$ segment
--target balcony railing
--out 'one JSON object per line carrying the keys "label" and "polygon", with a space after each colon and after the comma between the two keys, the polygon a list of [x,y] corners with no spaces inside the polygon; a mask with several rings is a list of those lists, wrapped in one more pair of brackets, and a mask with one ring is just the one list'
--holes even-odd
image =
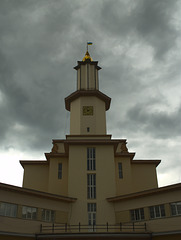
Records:
{"label": "balcony railing", "polygon": [[62,234],[69,233],[81,233],[100,232],[141,232],[145,232],[147,231],[146,227],[146,223],[133,223],[135,222],[127,224],[122,224],[122,223],[114,225],[106,223],[107,224],[89,225],[84,225],[80,223],[77,225],[70,225],[66,223],[64,224],[57,224],[45,225],[41,224],[40,229],[40,233],[44,234],[49,233],[47,234],[53,233],[57,233],[59,234],[64,233]]}

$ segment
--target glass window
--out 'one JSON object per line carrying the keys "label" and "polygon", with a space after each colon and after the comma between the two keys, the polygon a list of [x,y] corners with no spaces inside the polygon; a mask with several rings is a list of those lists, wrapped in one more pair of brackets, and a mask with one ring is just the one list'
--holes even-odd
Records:
{"label": "glass window", "polygon": [[123,178],[123,174],[122,167],[122,163],[118,163],[118,164],[119,178],[122,179]]}
{"label": "glass window", "polygon": [[[88,224],[89,226],[93,226],[94,225],[95,227],[96,223],[96,203],[88,203]],[[91,229],[93,228],[89,229],[89,231],[94,229]]]}
{"label": "glass window", "polygon": [[62,163],[59,163],[58,166],[58,179],[62,179]]}
{"label": "glass window", "polygon": [[88,199],[95,199],[96,197],[96,174],[88,174],[87,177],[87,187],[88,195]]}
{"label": "glass window", "polygon": [[26,206],[23,206],[22,209],[22,218],[27,219],[31,219],[35,220],[37,217],[37,208],[30,207]]}
{"label": "glass window", "polygon": [[55,212],[53,210],[43,209],[42,210],[42,220],[45,221],[50,222],[54,222],[54,218]]}
{"label": "glass window", "polygon": [[177,203],[172,203],[170,204],[171,210],[171,212],[172,216],[181,215],[181,202],[175,202]]}
{"label": "glass window", "polygon": [[138,209],[135,209],[130,211],[131,216],[131,220],[133,221],[137,221],[144,220],[144,209],[142,208]]}
{"label": "glass window", "polygon": [[16,204],[6,203],[2,203],[4,202],[0,203],[0,215],[3,216],[12,217],[16,217],[17,215],[17,206]]}
{"label": "glass window", "polygon": [[165,209],[163,204],[161,205],[153,206],[149,207],[150,214],[150,218],[152,219],[157,218],[165,217]]}
{"label": "glass window", "polygon": [[96,170],[95,157],[95,148],[87,148],[87,170]]}

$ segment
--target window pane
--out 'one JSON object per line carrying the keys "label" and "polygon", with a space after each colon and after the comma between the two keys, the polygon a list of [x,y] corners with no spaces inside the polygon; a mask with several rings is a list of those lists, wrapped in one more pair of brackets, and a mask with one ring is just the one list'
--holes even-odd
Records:
{"label": "window pane", "polygon": [[165,215],[165,210],[164,205],[160,205],[161,212],[161,216],[164,217]]}
{"label": "window pane", "polygon": [[97,198],[96,197],[96,174],[88,174],[87,177],[87,192],[88,190],[87,194],[88,198],[93,199]]}
{"label": "window pane", "polygon": [[142,207],[140,210],[141,220],[144,220],[144,209]]}
{"label": "window pane", "polygon": [[6,203],[0,203],[0,214],[1,216],[16,217],[17,215],[17,206],[16,204]]}
{"label": "window pane", "polygon": [[156,205],[158,206],[153,206],[149,208],[150,210],[150,218],[156,218],[165,217],[165,210],[164,205]]}
{"label": "window pane", "polygon": [[62,179],[62,163],[59,163],[58,166],[58,179]]}
{"label": "window pane", "polygon": [[134,221],[139,221],[144,219],[144,209],[142,208],[140,209],[135,209],[130,211],[131,220]]}
{"label": "window pane", "polygon": [[87,148],[87,170],[96,170],[95,155],[95,148]]}
{"label": "window pane", "polygon": [[181,202],[178,202],[177,205],[177,212],[180,216],[181,212]]}
{"label": "window pane", "polygon": [[154,214],[154,207],[150,207],[149,210],[150,208],[150,218],[154,218],[155,217]]}
{"label": "window pane", "polygon": [[155,211],[156,217],[160,217],[160,210],[159,206],[155,206]]}
{"label": "window pane", "polygon": [[29,206],[23,206],[22,211],[22,218],[29,219],[36,219],[37,213],[37,208],[27,207]]}
{"label": "window pane", "polygon": [[122,163],[118,163],[118,165],[119,177],[120,179],[123,178],[122,165]]}

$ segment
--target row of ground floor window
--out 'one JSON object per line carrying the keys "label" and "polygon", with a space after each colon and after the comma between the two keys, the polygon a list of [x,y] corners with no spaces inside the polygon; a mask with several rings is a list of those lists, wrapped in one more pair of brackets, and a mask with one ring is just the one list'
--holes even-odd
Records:
{"label": "row of ground floor window", "polygon": [[[35,220],[40,220],[48,222],[57,222],[55,217],[60,218],[57,216],[61,215],[61,222],[66,222],[67,218],[67,213],[58,211],[55,212],[54,210],[46,209],[42,209],[34,207],[27,206],[23,206],[11,203],[4,202],[0,202],[0,216],[15,217],[26,219]],[[133,209],[129,211],[125,211],[117,212],[117,221],[119,222],[125,222],[125,220],[130,221],[140,221],[150,219],[163,218],[165,217],[181,215],[181,202],[175,202],[171,203],[163,204],[159,205],[151,206],[144,208]],[[94,225],[96,222],[96,203],[88,203],[88,215],[88,222],[90,222],[91,221]],[[123,220],[121,216],[124,216],[124,221]]]}
{"label": "row of ground floor window", "polygon": [[173,203],[163,204],[159,205],[151,206],[144,208],[133,209],[128,211],[124,211],[117,213],[117,221],[122,222],[121,216],[124,216],[124,222],[126,218],[127,221],[139,221],[151,219],[161,218],[173,216],[181,215],[181,202],[175,202]]}
{"label": "row of ground floor window", "polygon": [[34,207],[27,206],[23,206],[11,203],[4,202],[0,202],[0,216],[4,216],[8,217],[28,219],[33,220],[40,220],[48,222],[54,222],[55,220],[55,212],[54,210],[46,209],[41,209]]}

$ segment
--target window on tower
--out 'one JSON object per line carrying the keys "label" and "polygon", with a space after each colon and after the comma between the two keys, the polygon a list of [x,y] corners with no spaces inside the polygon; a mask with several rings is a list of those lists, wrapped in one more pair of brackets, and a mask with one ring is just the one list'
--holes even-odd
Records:
{"label": "window on tower", "polygon": [[118,164],[118,168],[119,178],[122,179],[123,178],[123,174],[122,163],[119,162]]}
{"label": "window on tower", "polygon": [[59,163],[58,166],[58,179],[62,179],[62,163]]}
{"label": "window on tower", "polygon": [[96,170],[96,166],[95,153],[95,148],[87,148],[87,170]]}
{"label": "window on tower", "polygon": [[95,199],[96,197],[96,174],[88,174],[87,177],[87,195],[88,199]]}

